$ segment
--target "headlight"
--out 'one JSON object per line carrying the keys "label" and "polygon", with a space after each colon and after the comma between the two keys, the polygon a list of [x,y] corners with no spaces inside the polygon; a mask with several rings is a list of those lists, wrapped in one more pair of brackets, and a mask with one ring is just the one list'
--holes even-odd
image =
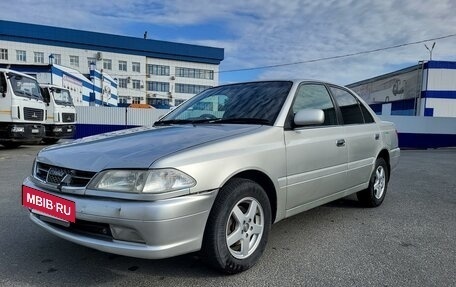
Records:
{"label": "headlight", "polygon": [[16,133],[23,133],[25,132],[25,128],[23,127],[14,126],[11,128],[11,132]]}
{"label": "headlight", "polygon": [[97,190],[118,192],[137,193],[144,193],[148,194],[168,192],[188,188],[195,186],[196,182],[192,177],[176,169],[158,169],[154,170],[110,170],[99,173],[89,185],[88,188]]}

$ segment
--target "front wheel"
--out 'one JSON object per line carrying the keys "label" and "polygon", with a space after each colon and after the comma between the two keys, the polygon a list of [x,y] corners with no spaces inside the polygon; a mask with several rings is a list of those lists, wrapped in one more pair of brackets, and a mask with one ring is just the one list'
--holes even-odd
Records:
{"label": "front wheel", "polygon": [[54,144],[58,142],[59,140],[60,139],[50,138],[44,138],[42,141],[46,144]]}
{"label": "front wheel", "polygon": [[226,273],[232,274],[241,272],[250,268],[259,260],[265,248],[267,241],[271,225],[271,208],[269,200],[263,188],[255,182],[245,179],[232,179],[221,189],[211,211],[206,227],[202,249],[203,256],[210,265]]}
{"label": "front wheel", "polygon": [[357,198],[364,206],[369,207],[376,207],[380,205],[383,201],[385,197],[387,189],[388,180],[388,166],[383,158],[378,158],[376,161],[375,168],[371,176],[368,188],[364,190],[357,193]]}

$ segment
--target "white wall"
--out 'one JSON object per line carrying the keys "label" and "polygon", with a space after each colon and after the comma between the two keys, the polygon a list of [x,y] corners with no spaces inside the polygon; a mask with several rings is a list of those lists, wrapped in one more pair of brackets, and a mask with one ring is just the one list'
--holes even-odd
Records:
{"label": "white wall", "polygon": [[433,116],[436,117],[456,117],[456,99],[443,99],[431,98],[427,98],[426,101],[426,108],[432,108],[433,110]]}
{"label": "white wall", "polygon": [[127,108],[112,107],[76,106],[77,116],[77,124],[95,124],[118,125],[131,125],[146,126],[151,125],[169,110],[149,109]]}
{"label": "white wall", "polygon": [[397,131],[400,133],[406,133],[429,134],[456,134],[456,118],[440,117],[423,117],[401,116],[384,116],[379,116],[381,120],[393,122],[396,126]]}

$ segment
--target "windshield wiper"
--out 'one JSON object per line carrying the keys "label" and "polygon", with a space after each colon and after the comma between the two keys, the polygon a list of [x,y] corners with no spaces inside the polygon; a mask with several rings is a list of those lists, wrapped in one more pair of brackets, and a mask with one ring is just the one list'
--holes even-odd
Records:
{"label": "windshield wiper", "polygon": [[177,124],[203,124],[222,123],[245,124],[253,124],[270,125],[269,121],[265,119],[255,118],[229,118],[225,119],[221,118],[216,118],[212,119],[198,119],[192,120],[188,119],[184,120],[180,119],[166,120],[155,122],[154,126],[159,126]]}
{"label": "windshield wiper", "polygon": [[162,126],[176,124],[188,124],[193,122],[193,120],[174,119],[173,119],[171,120],[164,120],[158,121],[154,123],[154,126]]}
{"label": "windshield wiper", "polygon": [[221,119],[217,119],[207,120],[208,123],[224,123],[243,124],[259,124],[264,125],[262,124],[270,125],[270,121],[265,119],[257,118],[225,118],[227,119],[219,118]]}

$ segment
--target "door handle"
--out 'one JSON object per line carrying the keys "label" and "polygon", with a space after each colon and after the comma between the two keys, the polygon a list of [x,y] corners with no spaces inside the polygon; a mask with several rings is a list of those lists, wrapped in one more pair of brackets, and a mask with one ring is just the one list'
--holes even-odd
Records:
{"label": "door handle", "polygon": [[375,135],[375,140],[379,140],[380,136],[377,132]]}
{"label": "door handle", "polygon": [[345,146],[345,140],[343,139],[338,139],[336,143],[337,147],[341,147]]}

